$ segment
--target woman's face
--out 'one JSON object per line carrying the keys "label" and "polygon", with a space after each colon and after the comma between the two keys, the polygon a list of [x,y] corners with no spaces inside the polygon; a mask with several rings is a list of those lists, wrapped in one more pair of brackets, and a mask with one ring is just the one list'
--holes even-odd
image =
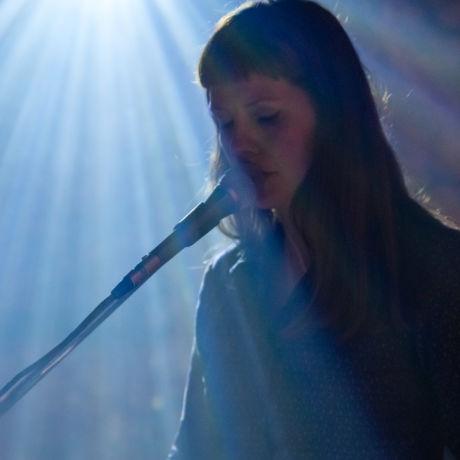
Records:
{"label": "woman's face", "polygon": [[235,81],[210,87],[208,92],[210,109],[217,128],[218,138],[221,148],[230,166],[239,168],[250,178],[254,185],[257,207],[264,209],[275,209],[281,216],[287,214],[293,195],[308,171],[312,157],[316,119],[315,111],[309,96],[305,91],[282,78],[276,79],[259,74],[252,74],[248,79]]}

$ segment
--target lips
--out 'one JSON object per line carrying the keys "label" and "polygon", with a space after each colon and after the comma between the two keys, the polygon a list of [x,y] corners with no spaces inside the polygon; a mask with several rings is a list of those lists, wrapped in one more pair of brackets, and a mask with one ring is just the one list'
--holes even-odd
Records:
{"label": "lips", "polygon": [[242,163],[240,166],[241,170],[249,177],[252,179],[257,179],[261,178],[266,177],[275,173],[275,172],[264,168],[257,165],[253,163]]}
{"label": "lips", "polygon": [[262,169],[256,168],[251,168],[246,171],[247,176],[248,176],[257,188],[263,185],[267,178],[275,174],[274,172],[270,171],[266,171]]}

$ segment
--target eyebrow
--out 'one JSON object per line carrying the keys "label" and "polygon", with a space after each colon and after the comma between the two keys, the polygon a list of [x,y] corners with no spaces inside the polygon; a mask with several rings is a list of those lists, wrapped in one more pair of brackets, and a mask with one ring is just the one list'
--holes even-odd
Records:
{"label": "eyebrow", "polygon": [[[244,104],[244,107],[249,108],[260,103],[271,102],[275,102],[280,98],[272,97],[268,97],[264,96],[262,97],[258,97],[253,100],[251,100],[246,104]],[[209,105],[209,109],[214,112],[215,111],[223,111],[227,110],[225,108],[218,105],[213,105],[211,102]]]}

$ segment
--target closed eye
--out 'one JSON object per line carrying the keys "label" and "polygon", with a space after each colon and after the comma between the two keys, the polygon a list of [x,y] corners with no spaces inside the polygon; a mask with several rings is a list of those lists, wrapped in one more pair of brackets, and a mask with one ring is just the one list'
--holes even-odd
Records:
{"label": "closed eye", "polygon": [[276,112],[271,114],[260,116],[257,117],[258,122],[262,124],[271,124],[277,121],[279,117],[279,112]]}

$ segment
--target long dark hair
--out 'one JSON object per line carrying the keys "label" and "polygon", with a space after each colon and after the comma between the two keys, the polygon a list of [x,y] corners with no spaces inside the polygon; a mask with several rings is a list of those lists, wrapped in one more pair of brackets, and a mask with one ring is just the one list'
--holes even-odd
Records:
{"label": "long dark hair", "polygon": [[[203,51],[198,70],[199,81],[206,90],[219,83],[248,78],[253,73],[285,79],[307,91],[316,109],[317,123],[313,161],[292,202],[291,215],[310,251],[315,289],[313,304],[325,324],[339,327],[343,337],[350,337],[374,315],[389,315],[397,327],[403,327],[399,302],[399,271],[397,227],[398,214],[409,208],[415,208],[417,213],[423,213],[419,205],[409,197],[399,166],[383,132],[365,72],[351,41],[335,16],[315,2],[299,0],[270,0],[257,2],[247,2],[221,19]],[[261,238],[273,220],[269,212],[251,208],[236,214],[226,221],[223,229],[226,234],[239,239],[244,244]],[[211,181],[215,180],[229,167],[218,146],[211,160]]]}

